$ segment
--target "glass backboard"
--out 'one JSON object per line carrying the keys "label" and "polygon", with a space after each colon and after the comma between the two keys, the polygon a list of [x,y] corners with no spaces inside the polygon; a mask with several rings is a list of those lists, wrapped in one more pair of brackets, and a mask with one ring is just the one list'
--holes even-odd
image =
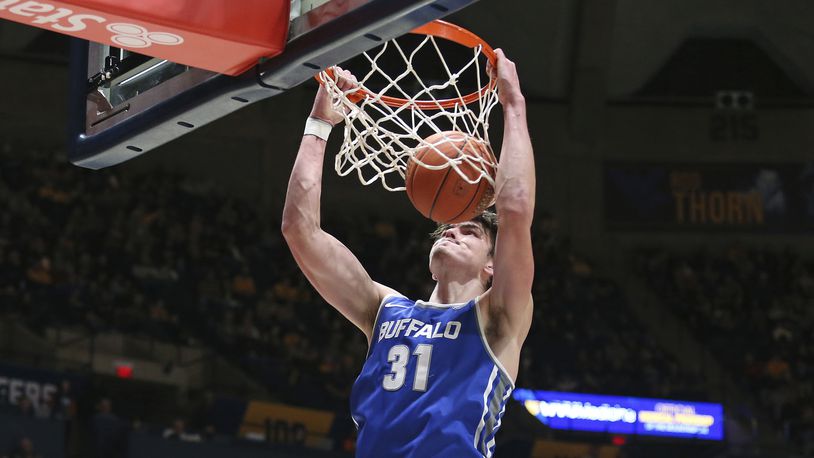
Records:
{"label": "glass backboard", "polygon": [[108,167],[135,157],[254,102],[273,96],[301,84],[325,68],[348,59],[424,24],[464,8],[478,0],[293,0],[288,37],[284,51],[275,57],[258,61],[251,69],[236,76],[230,76],[141,54],[115,46],[76,39],[72,42],[69,159],[76,165],[93,169]]}

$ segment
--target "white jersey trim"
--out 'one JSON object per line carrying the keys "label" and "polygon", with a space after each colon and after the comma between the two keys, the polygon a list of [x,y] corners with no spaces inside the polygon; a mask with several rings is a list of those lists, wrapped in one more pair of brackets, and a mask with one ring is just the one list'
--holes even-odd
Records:
{"label": "white jersey trim", "polygon": [[507,378],[511,384],[511,389],[515,389],[515,382],[498,358],[496,357],[491,348],[485,335],[479,306],[479,302],[480,296],[474,300],[476,301],[474,305],[479,332],[483,345],[489,355],[495,364]]}
{"label": "white jersey trim", "polygon": [[492,391],[498,370],[497,366],[493,366],[486,388],[483,395],[483,401],[484,409],[480,418],[479,423],[475,431],[474,440],[474,446],[480,453],[481,449],[479,446],[481,432],[483,431],[488,410],[488,396]]}
{"label": "white jersey trim", "polygon": [[420,300],[415,300],[416,305],[423,307],[428,307],[442,309],[446,309],[450,308],[455,309],[463,308],[464,307],[471,302],[471,300],[466,302],[460,303],[453,303],[445,304],[426,301]]}
{"label": "white jersey trim", "polygon": [[[496,417],[496,422],[494,426],[494,430],[498,431],[500,427],[502,422],[502,418],[506,408],[507,400],[511,394],[514,389],[510,387],[506,392],[501,401],[502,406]],[[496,436],[490,439],[486,445],[487,449],[487,458],[491,458],[494,452],[493,448],[495,445],[496,440]]]}

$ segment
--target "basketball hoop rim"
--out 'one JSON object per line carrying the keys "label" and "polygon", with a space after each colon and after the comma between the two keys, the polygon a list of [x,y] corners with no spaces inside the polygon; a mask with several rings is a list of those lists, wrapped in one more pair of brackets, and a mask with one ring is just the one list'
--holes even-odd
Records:
{"label": "basketball hoop rim", "polygon": [[[496,66],[496,56],[493,48],[485,41],[475,34],[464,28],[443,20],[434,20],[409,32],[413,34],[433,36],[457,43],[463,46],[473,49],[480,46],[484,55],[492,66]],[[452,108],[462,103],[468,105],[480,99],[495,88],[496,80],[490,76],[488,84],[477,91],[459,98],[428,101],[424,100],[411,101],[407,99],[382,95],[378,100],[387,105],[393,107],[401,107],[410,103],[410,108],[417,108],[423,110],[436,110],[442,108]],[[365,89],[361,88],[347,97],[355,103],[366,98],[374,98],[375,96]],[[335,79],[333,65],[324,71],[329,78]],[[315,76],[319,84],[325,84],[319,73]]]}

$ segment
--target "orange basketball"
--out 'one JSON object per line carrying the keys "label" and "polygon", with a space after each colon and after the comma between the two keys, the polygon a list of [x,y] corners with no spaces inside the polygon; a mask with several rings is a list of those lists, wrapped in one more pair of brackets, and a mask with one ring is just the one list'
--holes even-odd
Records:
{"label": "orange basketball", "polygon": [[[489,146],[459,131],[448,131],[432,135],[423,141],[436,147],[425,146],[418,149],[408,162],[405,179],[407,195],[418,211],[426,217],[440,223],[455,223],[469,220],[485,210],[492,202],[494,191],[489,181],[484,178],[474,184],[468,182],[451,166],[436,170],[423,167],[416,160],[428,165],[437,166],[448,164],[447,158],[456,159],[462,154],[473,158],[482,157],[490,164],[495,164],[494,156]],[[471,180],[476,180],[481,174],[481,168],[485,168],[491,178],[495,177],[495,167],[482,163],[471,163],[463,161],[457,167]]]}

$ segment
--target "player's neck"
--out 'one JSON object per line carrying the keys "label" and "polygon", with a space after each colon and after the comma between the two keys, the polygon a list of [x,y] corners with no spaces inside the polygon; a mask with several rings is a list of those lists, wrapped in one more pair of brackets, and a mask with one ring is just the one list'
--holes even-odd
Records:
{"label": "player's neck", "polygon": [[478,278],[474,278],[467,281],[459,281],[439,279],[430,297],[429,302],[444,304],[457,303],[461,303],[469,301],[484,293],[483,285]]}

